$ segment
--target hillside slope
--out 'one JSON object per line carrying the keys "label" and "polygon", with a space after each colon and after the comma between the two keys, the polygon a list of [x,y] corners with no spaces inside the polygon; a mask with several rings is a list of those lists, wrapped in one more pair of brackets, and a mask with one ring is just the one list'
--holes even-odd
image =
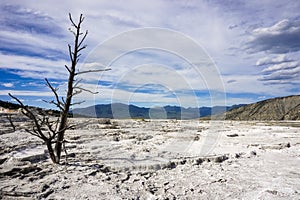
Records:
{"label": "hillside slope", "polygon": [[300,95],[294,95],[296,96],[291,96],[275,98],[262,101],[237,108],[226,112],[226,119],[231,120],[300,120]]}

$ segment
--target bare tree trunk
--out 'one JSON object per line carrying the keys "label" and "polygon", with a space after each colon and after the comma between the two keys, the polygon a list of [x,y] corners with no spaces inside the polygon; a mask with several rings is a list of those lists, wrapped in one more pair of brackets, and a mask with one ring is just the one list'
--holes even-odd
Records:
{"label": "bare tree trunk", "polygon": [[76,25],[73,21],[71,15],[69,15],[70,20],[72,24],[76,29],[74,45],[74,49],[73,53],[69,44],[69,50],[71,62],[71,68],[69,71],[68,87],[67,92],[66,100],[64,105],[64,109],[61,113],[60,119],[60,123],[58,129],[58,133],[57,140],[55,148],[56,156],[56,162],[59,163],[60,161],[62,148],[64,140],[64,135],[65,131],[67,128],[67,121],[70,108],[72,102],[72,98],[74,94],[74,79],[76,75],[76,67],[78,60],[79,54],[78,54],[81,50],[85,48],[85,46],[81,47],[80,47],[87,34],[87,32],[81,41],[79,41],[79,38],[82,33],[80,32],[81,24],[82,23],[84,19],[82,15],[80,15],[79,23]]}
{"label": "bare tree trunk", "polygon": [[57,161],[52,145],[52,141],[48,140],[46,143],[49,154],[52,161],[54,163],[60,163],[58,162]]}
{"label": "bare tree trunk", "polygon": [[67,121],[68,123],[68,116],[71,104],[71,102],[73,94],[73,85],[75,73],[75,69],[76,63],[73,64],[73,62],[72,62],[72,66],[68,82],[68,87],[67,96],[64,109],[60,117],[60,124],[59,124],[57,140],[55,148],[56,156],[56,162],[59,163],[60,161],[62,148],[62,144],[64,141],[64,135],[67,125],[68,127]]}

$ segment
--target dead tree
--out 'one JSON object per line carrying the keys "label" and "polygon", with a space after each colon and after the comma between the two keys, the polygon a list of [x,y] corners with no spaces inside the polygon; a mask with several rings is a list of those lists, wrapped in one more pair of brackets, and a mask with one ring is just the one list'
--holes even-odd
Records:
{"label": "dead tree", "polygon": [[12,127],[14,133],[16,131],[16,127],[14,123],[13,124],[13,120],[11,114],[7,114],[6,117],[7,118],[9,122],[11,127]]}
{"label": "dead tree", "polygon": [[[84,91],[96,94],[91,91],[80,86],[81,79],[78,79],[77,75],[88,73],[104,71],[111,70],[109,69],[92,70],[84,71],[78,71],[76,68],[78,61],[79,63],[80,52],[87,47],[83,43],[86,38],[88,31],[84,32],[86,33],[81,32],[81,26],[84,20],[83,14],[80,15],[79,22],[75,23],[72,18],[71,14],[69,14],[69,19],[72,26],[69,30],[74,36],[74,43],[72,47],[69,43],[68,47],[69,55],[71,63],[70,66],[64,65],[69,74],[68,81],[67,92],[65,97],[60,97],[58,94],[58,88],[53,87],[51,83],[46,79],[46,84],[51,90],[55,98],[55,99],[47,103],[55,105],[60,111],[60,116],[55,120],[51,120],[49,116],[43,112],[39,112],[25,105],[16,97],[10,94],[9,95],[19,103],[22,109],[22,113],[31,120],[32,124],[32,129],[25,129],[25,131],[33,135],[38,137],[44,141],[47,146],[49,153],[51,159],[53,163],[60,163],[61,154],[63,145],[65,141],[64,139],[65,131],[71,128],[68,124],[68,118],[70,109],[73,105],[82,103],[84,102],[72,102],[72,98],[77,95]],[[55,146],[53,149],[53,144]]]}

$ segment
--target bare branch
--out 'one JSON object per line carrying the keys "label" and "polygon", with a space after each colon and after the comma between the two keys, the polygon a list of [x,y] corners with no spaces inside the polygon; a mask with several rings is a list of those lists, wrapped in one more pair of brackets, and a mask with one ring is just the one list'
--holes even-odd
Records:
{"label": "bare branch", "polygon": [[15,97],[9,93],[9,96],[18,102],[21,106],[26,112],[22,111],[23,114],[33,121],[34,125],[34,126],[36,129],[37,134],[45,141],[47,140],[47,138],[43,133],[41,129],[41,125],[39,124],[38,119],[28,108],[28,106],[24,106],[24,104],[16,97]]}
{"label": "bare branch", "polygon": [[83,100],[83,101],[77,102],[72,103],[71,106],[75,105],[79,105],[87,101]]}
{"label": "bare branch", "polygon": [[76,128],[76,125],[71,125],[66,128],[68,129],[72,129]]}
{"label": "bare branch", "polygon": [[108,69],[103,69],[95,70],[91,70],[83,71],[75,73],[75,75],[78,75],[88,73],[90,73],[99,72],[112,70],[110,68]]}
{"label": "bare branch", "polygon": [[63,104],[64,106],[66,103],[64,97],[61,97]]}
{"label": "bare branch", "polygon": [[87,89],[77,86],[78,87],[74,87],[74,89],[79,89],[79,90],[88,92],[92,94],[98,94],[98,92],[92,92],[91,90]]}
{"label": "bare branch", "polygon": [[73,87],[75,87],[79,86],[79,85],[82,81],[84,79],[80,79],[76,81]]}
{"label": "bare branch", "polygon": [[20,100],[9,93],[8,94],[9,96],[18,102],[21,106],[22,107],[26,107],[24,105]]}
{"label": "bare branch", "polygon": [[[88,31],[86,31],[85,34],[79,43],[78,46],[79,48],[81,46],[84,40],[85,40],[87,35],[88,35]],[[86,46],[86,45],[85,44],[85,46]]]}
{"label": "bare branch", "polygon": [[50,88],[54,95],[56,100],[56,102],[52,101],[49,103],[56,105],[60,110],[64,110],[65,109],[61,106],[65,106],[64,105],[60,100],[58,94],[57,95],[58,88],[54,88],[50,83],[47,78],[45,79],[47,84],[46,85]]}
{"label": "bare branch", "polygon": [[72,63],[73,61],[73,54],[72,49],[70,44],[68,44],[69,56],[71,60]]}
{"label": "bare branch", "polygon": [[71,70],[70,69],[66,64],[65,67],[68,71],[70,74]]}
{"label": "bare branch", "polygon": [[30,129],[23,129],[30,134],[39,138],[45,141],[45,138],[41,137],[39,134],[29,130]]}
{"label": "bare branch", "polygon": [[85,17],[84,18],[82,13],[80,16],[80,23],[78,24],[80,24],[84,21]]}
{"label": "bare branch", "polygon": [[60,110],[64,110],[63,104],[64,105],[63,103],[57,103],[52,100],[52,101],[43,100],[45,103],[52,104],[59,108]]}
{"label": "bare branch", "polygon": [[84,46],[78,49],[78,53],[79,52],[86,48],[87,46],[88,45],[84,45]]}
{"label": "bare branch", "polygon": [[53,130],[52,126],[56,124],[56,122],[52,122],[54,121],[50,122],[48,117],[46,120],[46,126],[47,126],[49,131],[54,135],[56,134],[56,129],[54,128]]}
{"label": "bare branch", "polygon": [[[56,134],[59,134],[66,131],[68,128],[69,130],[69,126],[67,126],[62,129],[56,132]],[[56,141],[59,142],[59,141],[60,140]]]}
{"label": "bare branch", "polygon": [[69,13],[69,19],[74,27],[77,29],[78,27],[74,22],[72,18],[71,13]]}
{"label": "bare branch", "polygon": [[82,93],[82,90],[75,90],[71,96],[72,97],[81,93]]}

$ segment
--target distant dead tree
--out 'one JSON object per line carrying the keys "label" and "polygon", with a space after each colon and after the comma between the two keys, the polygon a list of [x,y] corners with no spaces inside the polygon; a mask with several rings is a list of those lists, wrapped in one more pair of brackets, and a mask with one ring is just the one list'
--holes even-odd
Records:
{"label": "distant dead tree", "polygon": [[31,128],[24,130],[27,132],[43,140],[47,146],[49,153],[51,159],[53,163],[59,164],[60,163],[62,148],[65,141],[64,139],[65,131],[73,127],[68,124],[68,118],[70,109],[73,105],[82,103],[84,102],[72,102],[72,98],[77,95],[84,91],[96,94],[91,91],[80,86],[80,82],[83,79],[77,79],[77,75],[88,73],[104,71],[111,70],[109,69],[92,70],[84,71],[80,71],[76,69],[77,63],[79,62],[80,52],[86,48],[86,45],[82,45],[87,36],[88,32],[87,30],[85,33],[81,32],[81,26],[84,20],[83,14],[80,15],[79,22],[75,23],[72,18],[71,14],[69,14],[69,19],[73,27],[68,30],[74,35],[74,41],[73,48],[69,43],[68,47],[69,55],[71,63],[71,67],[64,65],[69,74],[68,81],[67,92],[65,97],[60,97],[57,92],[59,88],[53,87],[51,83],[46,79],[45,79],[47,87],[51,89],[55,99],[49,102],[47,100],[46,102],[54,105],[58,108],[60,112],[60,116],[55,120],[47,113],[42,110],[38,110],[23,104],[21,100],[9,93],[9,96],[18,102],[22,109],[22,113],[32,122]]}
{"label": "distant dead tree", "polygon": [[6,117],[7,118],[9,122],[11,127],[12,127],[14,133],[15,130],[16,132],[16,127],[14,123],[13,124],[13,120],[11,114],[7,114]]}

